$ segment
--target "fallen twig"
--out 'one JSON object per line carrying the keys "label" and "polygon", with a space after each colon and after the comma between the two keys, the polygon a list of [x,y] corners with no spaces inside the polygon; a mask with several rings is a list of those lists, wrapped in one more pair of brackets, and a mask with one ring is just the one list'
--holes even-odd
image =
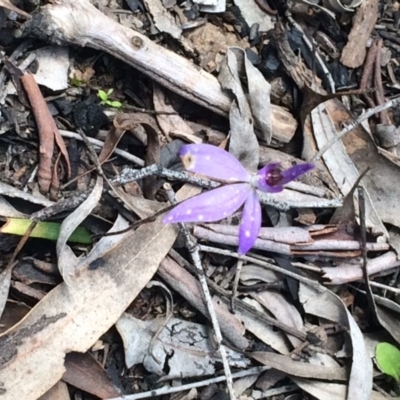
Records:
{"label": "fallen twig", "polygon": [[[133,155],[126,151],[117,148],[114,150],[115,154],[116,154],[137,165],[141,167],[143,167],[145,164],[143,160]],[[60,134],[64,137],[70,138],[74,138],[81,141],[83,140],[81,136],[77,133],[72,132],[64,130],[60,130]],[[93,146],[101,148],[104,146],[104,142],[100,140],[94,138],[88,137],[88,140]]]}
{"label": "fallen twig", "polygon": [[[109,399],[107,400],[136,400],[164,395],[164,394],[168,394],[180,392],[194,388],[208,386],[215,383],[223,382],[227,379],[225,376],[221,376],[201,381],[179,386],[171,387],[168,386],[142,393],[127,395],[120,397]],[[245,371],[242,371],[232,374],[232,378],[239,378],[252,375],[256,375],[271,369],[270,367],[266,366],[264,367],[255,367]],[[297,389],[297,385],[289,385],[278,389],[285,391],[286,392]]]}
{"label": "fallen twig", "polygon": [[[233,386],[233,381],[225,347],[222,343],[223,339],[218,321],[210,293],[200,257],[199,249],[197,245],[193,240],[185,223],[179,223],[180,229],[184,236],[188,248],[190,252],[193,263],[196,268],[197,274],[203,290],[204,298],[214,331],[217,348],[221,356],[223,366],[226,378],[229,395],[231,400],[236,400],[235,392]],[[165,184],[170,202],[173,204],[177,202],[173,191],[169,184]]]}
{"label": "fallen twig", "polygon": [[[286,188],[283,192],[271,194],[258,191],[259,200],[262,204],[269,205],[281,210],[285,211],[291,208],[335,208],[339,207],[343,204],[340,199],[332,199],[320,198],[314,195],[305,194],[296,198],[296,192]],[[120,175],[112,179],[111,183],[123,185],[127,183],[153,175],[157,175],[164,178],[177,181],[181,181],[198,185],[198,186],[210,189],[218,187],[221,183],[213,180],[207,180],[198,178],[194,175],[184,172],[180,172],[169,170],[155,164],[140,170],[135,170],[127,168],[122,171]],[[302,184],[301,187],[304,190],[308,185]],[[313,192],[312,187],[309,187],[309,192]]]}
{"label": "fallen twig", "polygon": [[314,156],[310,162],[317,162],[324,154],[328,150],[329,150],[334,143],[339,140],[346,134],[357,127],[364,121],[374,115],[390,108],[398,106],[400,103],[400,97],[398,97],[374,108],[367,110],[355,120],[346,126],[336,137],[332,139],[321,148]]}

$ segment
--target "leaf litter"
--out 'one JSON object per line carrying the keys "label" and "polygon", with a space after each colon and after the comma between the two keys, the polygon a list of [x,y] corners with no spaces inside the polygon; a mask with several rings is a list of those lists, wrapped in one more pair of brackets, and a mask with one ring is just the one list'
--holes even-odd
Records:
{"label": "leaf litter", "polygon": [[[2,320],[0,379],[3,399],[70,398],[67,388],[102,398],[144,398],[181,392],[185,398],[223,398],[270,398],[291,393],[322,399],[377,399],[396,394],[396,385],[377,371],[367,346],[373,333],[375,342],[399,344],[398,250],[397,183],[398,154],[397,99],[385,101],[396,94],[398,53],[394,34],[398,20],[395,7],[377,8],[377,1],[326,2],[322,5],[300,2],[272,8],[265,2],[135,2],[97,2],[64,0],[39,6],[34,16],[4,1],[4,19],[23,42],[5,46],[8,60],[0,74],[0,86],[5,88],[1,101],[7,117],[0,120],[1,216],[56,221],[62,226],[56,246],[42,238],[20,238],[1,232],[2,278],[0,305]],[[236,157],[249,172],[267,171],[256,178],[269,187],[268,193],[258,192],[260,231],[251,234],[251,245],[237,253],[240,210],[224,218],[223,210],[234,197],[205,208],[216,187],[228,194],[233,184],[216,179],[221,168],[213,151],[205,171],[195,165],[189,172],[177,157],[184,144],[212,144]],[[177,200],[196,217],[213,214],[212,224],[198,223],[181,228],[161,222],[166,214],[174,212],[174,192],[184,183]],[[306,161],[316,164],[312,171],[272,193],[286,171],[294,171]],[[92,246],[67,243],[73,230],[83,226],[92,233]],[[27,89],[33,112],[32,122],[27,119],[29,103],[20,83],[27,79],[43,85],[40,91]],[[123,113],[98,102],[98,93],[112,93],[111,104],[119,104]],[[42,50],[25,37],[32,32],[51,46]],[[367,204],[364,214],[357,187],[362,186]],[[241,184],[259,185],[248,175]],[[255,215],[245,210],[247,224]],[[9,318],[13,311],[24,318]],[[39,70],[31,62],[38,56]],[[83,53],[70,45],[84,46]]]}

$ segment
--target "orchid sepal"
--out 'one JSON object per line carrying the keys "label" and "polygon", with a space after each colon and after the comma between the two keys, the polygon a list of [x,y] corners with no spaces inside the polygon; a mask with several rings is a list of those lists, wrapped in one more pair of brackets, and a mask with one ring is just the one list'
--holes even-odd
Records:
{"label": "orchid sepal", "polygon": [[205,144],[190,144],[182,147],[179,152],[179,156],[181,157],[184,167],[189,171],[204,175],[208,177],[226,181],[227,182],[247,182],[250,178],[250,174],[236,158],[228,152],[216,146]]}
{"label": "orchid sepal", "polygon": [[262,219],[261,208],[259,200],[256,192],[252,191],[249,195],[245,202],[243,210],[242,215],[241,223],[239,229],[239,245],[238,252],[243,255],[247,253],[253,246],[257,238],[260,231]]}
{"label": "orchid sepal", "polygon": [[213,222],[221,220],[231,215],[241,207],[247,198],[251,189],[247,183],[240,183],[236,184],[225,185],[212,190],[193,197],[179,204],[166,215],[163,220],[164,223],[195,222]]}

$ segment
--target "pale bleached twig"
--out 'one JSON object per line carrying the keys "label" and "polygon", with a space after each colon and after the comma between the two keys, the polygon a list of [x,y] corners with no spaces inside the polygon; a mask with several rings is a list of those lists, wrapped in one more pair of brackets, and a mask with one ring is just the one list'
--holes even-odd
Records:
{"label": "pale bleached twig", "polygon": [[[214,331],[217,349],[220,353],[226,379],[229,395],[231,400],[236,400],[235,392],[234,392],[232,375],[229,364],[225,347],[222,343],[223,340],[220,328],[208,286],[205,274],[200,257],[199,247],[193,240],[185,223],[179,223],[180,229],[184,236],[188,248],[190,252],[193,263],[196,268],[199,281],[203,290],[204,298]],[[164,187],[166,189],[169,200],[172,204],[177,202],[174,192],[169,184],[165,184]]]}
{"label": "pale bleached twig", "polygon": [[[272,239],[265,239],[259,234],[253,248],[287,255],[300,254],[305,254],[317,251],[352,251],[361,249],[360,243],[355,240],[334,240],[324,239],[316,240],[311,243],[301,244],[295,245]],[[227,225],[221,225],[213,229],[207,226],[195,225],[193,229],[194,236],[200,239],[208,240],[217,243],[228,245],[238,245],[239,226]],[[369,252],[374,251],[379,252],[389,250],[389,244],[385,243],[368,242],[365,247]]]}
{"label": "pale bleached twig", "polygon": [[324,154],[328,150],[329,150],[334,143],[339,140],[346,134],[355,128],[359,125],[365,120],[378,113],[385,110],[400,105],[400,97],[395,99],[394,99],[387,102],[374,108],[368,109],[361,115],[356,119],[346,126],[337,136],[333,138],[320,149],[314,156],[311,160],[311,162],[315,162],[319,160]]}
{"label": "pale bleached twig", "polygon": [[239,283],[240,275],[242,268],[243,264],[243,260],[239,260],[241,259],[237,260],[237,265],[234,282],[232,290],[231,305],[231,311],[234,312],[235,308],[235,300],[237,296],[237,291]]}
{"label": "pale bleached twig", "polygon": [[389,291],[396,294],[400,294],[400,289],[387,285],[382,284],[378,282],[372,281],[370,281],[370,285],[384,290]]}
{"label": "pale bleached twig", "polygon": [[[116,154],[137,165],[141,167],[143,167],[145,164],[143,160],[123,150],[117,148],[114,150],[115,154]],[[69,138],[74,138],[81,141],[83,140],[81,136],[79,134],[72,132],[64,130],[59,130],[61,136]],[[104,142],[101,141],[97,139],[88,137],[88,140],[93,146],[101,148],[104,146]]]}
{"label": "pale bleached twig", "polygon": [[232,257],[246,261],[250,262],[257,265],[263,266],[273,271],[281,273],[285,275],[293,278],[301,282],[311,285],[316,288],[318,288],[318,283],[315,281],[277,266],[270,263],[248,255],[241,255],[236,252],[231,251],[204,245],[199,245],[200,251],[208,252]]}
{"label": "pale bleached twig", "polygon": [[[351,282],[358,281],[363,279],[363,273],[360,267],[362,265],[351,265],[344,263],[342,263],[335,267],[322,267],[321,269],[323,273],[323,279],[326,280],[325,285],[336,285]],[[369,276],[378,274],[385,273],[400,265],[400,261],[397,260],[397,256],[394,251],[390,251],[380,256],[370,260],[368,260],[366,267]]]}
{"label": "pale bleached twig", "polygon": [[[184,385],[173,387],[168,386],[146,392],[107,399],[110,400],[138,400],[148,398],[153,398],[158,396],[180,392],[194,388],[208,386],[212,384],[222,382],[226,380],[226,376],[219,376],[214,378],[209,379]],[[233,378],[240,378],[252,375],[256,375],[260,374],[265,371],[272,369],[266,365],[261,367],[256,367],[243,371],[237,372],[232,375]],[[292,390],[298,387],[294,385],[286,386],[286,390]]]}
{"label": "pale bleached twig", "polygon": [[130,168],[126,168],[122,170],[122,172],[111,180],[111,183],[123,185],[124,184],[141,179],[151,176],[156,175],[167,179],[185,182],[195,184],[201,187],[212,189],[217,187],[221,184],[215,181],[202,179],[199,178],[194,175],[188,174],[184,172],[170,170],[159,165],[155,164],[146,167],[139,170],[135,170]]}

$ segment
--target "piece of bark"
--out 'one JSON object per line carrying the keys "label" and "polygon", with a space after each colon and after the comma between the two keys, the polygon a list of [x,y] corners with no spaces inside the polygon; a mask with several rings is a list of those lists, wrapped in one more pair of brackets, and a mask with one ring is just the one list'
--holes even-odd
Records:
{"label": "piece of bark", "polygon": [[357,9],[352,28],[347,43],[342,52],[342,55],[340,60],[342,64],[350,68],[356,68],[362,65],[366,56],[366,48],[367,42],[374,27],[377,19],[378,7],[378,0],[364,0],[358,9]]}
{"label": "piece of bark", "polygon": [[[363,273],[361,265],[354,265],[346,263],[342,263],[335,267],[323,267],[322,270],[324,274],[323,277],[325,285],[338,285],[350,282],[359,281],[363,279]],[[399,262],[395,252],[390,251],[378,257],[367,261],[367,271],[369,276],[389,271],[399,265]]]}
{"label": "piece of bark", "polygon": [[[119,24],[97,10],[89,1],[60,0],[55,4],[49,4],[40,8],[40,12],[35,14],[34,18],[25,24],[23,33],[30,36],[35,35],[43,40],[55,42],[59,45],[71,44],[81,46],[86,46],[107,52],[139,70],[165,87],[196,103],[221,115],[228,116],[232,100],[231,96],[222,90],[216,78],[212,75],[200,69],[190,61],[156,44],[144,36],[130,29]],[[283,108],[275,106],[272,111],[273,140],[280,142],[289,142],[293,136],[297,125],[292,115]]]}
{"label": "piece of bark", "polygon": [[[266,251],[271,251],[279,254],[290,255],[300,255],[315,254],[315,252],[327,251],[332,253],[334,256],[336,251],[338,257],[342,251],[348,253],[349,251],[360,250],[360,243],[355,240],[316,240],[313,244],[299,245],[291,245],[284,243],[266,239],[261,239],[259,235],[254,245],[254,248]],[[204,228],[198,225],[194,225],[193,230],[193,235],[200,239],[214,242],[226,245],[238,246],[238,238],[239,226],[221,226],[218,232]],[[388,243],[367,243],[366,247],[368,251],[385,251],[389,249]],[[354,257],[360,253],[354,252]]]}

